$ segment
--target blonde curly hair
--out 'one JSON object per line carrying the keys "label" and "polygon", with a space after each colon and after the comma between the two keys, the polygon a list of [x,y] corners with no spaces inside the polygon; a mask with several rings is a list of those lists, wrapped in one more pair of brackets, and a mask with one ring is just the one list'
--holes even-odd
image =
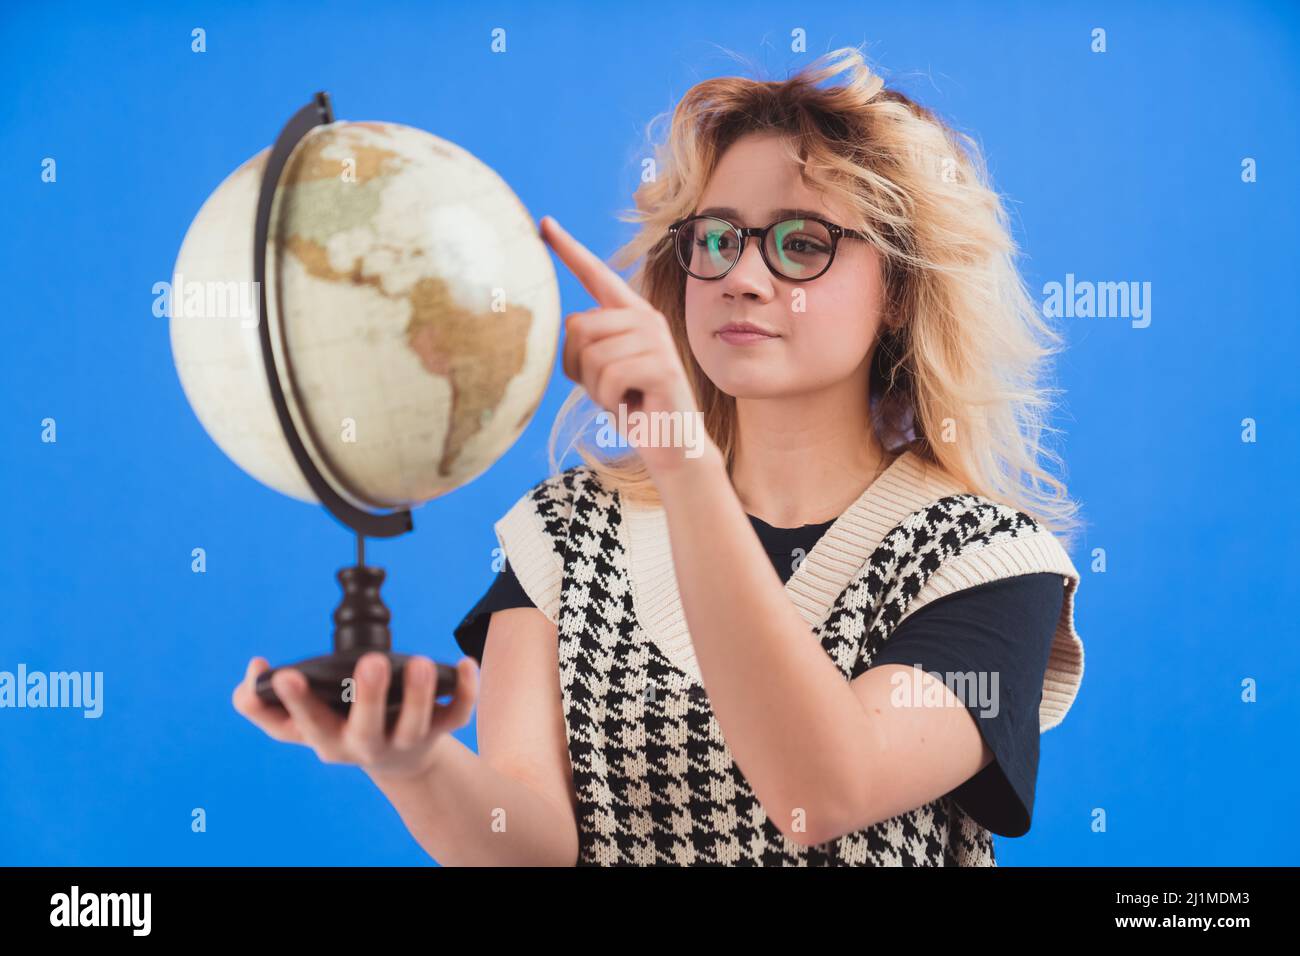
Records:
{"label": "blonde curly hair", "polygon": [[[823,55],[783,82],[729,76],[706,80],[690,88],[675,108],[666,142],[653,145],[657,174],[634,192],[635,207],[618,217],[641,228],[612,258],[615,269],[639,264],[627,283],[667,319],[710,435],[731,468],[737,436],[735,400],[715,386],[696,362],[687,339],[684,307],[686,279],[667,237],[667,225],[691,213],[722,153],[743,134],[780,133],[807,184],[841,203],[853,216],[841,224],[868,235],[881,255],[885,313],[873,360],[869,400],[876,437],[891,454],[911,449],[972,492],[1022,510],[1051,531],[1069,537],[1081,524],[1064,483],[1041,468],[1040,457],[1061,463],[1041,442],[1055,390],[1043,384],[1048,360],[1062,340],[1043,320],[1018,272],[1008,218],[975,142],[899,91],[887,88],[856,48],[844,47]],[[565,399],[551,431],[548,452],[553,473],[573,448],[607,488],[639,501],[659,502],[657,490],[635,451],[603,456],[585,433],[602,412],[578,385]],[[573,432],[561,456],[556,451],[566,429]],[[822,82],[843,75],[843,83],[822,87]]]}

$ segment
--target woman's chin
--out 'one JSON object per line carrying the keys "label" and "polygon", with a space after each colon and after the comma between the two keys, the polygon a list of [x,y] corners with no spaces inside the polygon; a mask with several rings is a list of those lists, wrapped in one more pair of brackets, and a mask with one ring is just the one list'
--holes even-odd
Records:
{"label": "woman's chin", "polygon": [[748,371],[740,375],[734,370],[720,370],[721,374],[716,375],[710,374],[710,380],[723,392],[734,399],[763,399],[780,397],[783,393],[781,389],[775,387],[776,379],[771,374],[763,375],[759,372]]}

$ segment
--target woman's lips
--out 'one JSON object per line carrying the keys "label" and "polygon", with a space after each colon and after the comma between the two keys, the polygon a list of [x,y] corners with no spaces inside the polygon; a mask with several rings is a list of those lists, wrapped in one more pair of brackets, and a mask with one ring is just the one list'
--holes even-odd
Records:
{"label": "woman's lips", "polygon": [[740,345],[777,339],[779,336],[762,333],[750,330],[727,329],[717,333],[718,337],[726,343],[734,345]]}

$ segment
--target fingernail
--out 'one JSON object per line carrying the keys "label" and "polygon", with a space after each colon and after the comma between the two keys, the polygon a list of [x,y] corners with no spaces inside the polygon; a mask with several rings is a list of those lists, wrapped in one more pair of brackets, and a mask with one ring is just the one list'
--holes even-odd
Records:
{"label": "fingernail", "polygon": [[377,657],[369,656],[362,663],[362,675],[369,680],[376,680],[380,679],[382,672],[381,663]]}

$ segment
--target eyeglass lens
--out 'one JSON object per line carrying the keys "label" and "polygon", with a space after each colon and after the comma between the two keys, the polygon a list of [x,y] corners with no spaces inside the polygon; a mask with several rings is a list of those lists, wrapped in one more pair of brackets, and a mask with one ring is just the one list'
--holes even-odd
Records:
{"label": "eyeglass lens", "polygon": [[[799,280],[817,276],[828,267],[832,250],[832,236],[825,226],[816,221],[804,219],[789,219],[775,224],[767,233],[764,250],[766,259],[778,274],[790,279]],[[713,217],[699,217],[682,224],[677,233],[677,251],[679,260],[690,274],[701,279],[717,278],[729,270],[736,261],[740,247],[740,236],[730,223]]]}

